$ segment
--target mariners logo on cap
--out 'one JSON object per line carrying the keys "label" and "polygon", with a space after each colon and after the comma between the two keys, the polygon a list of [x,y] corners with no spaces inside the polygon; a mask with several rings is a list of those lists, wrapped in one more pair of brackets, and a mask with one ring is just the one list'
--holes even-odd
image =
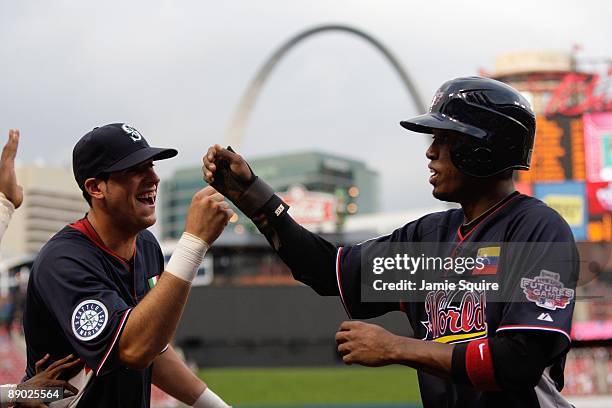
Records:
{"label": "mariners logo on cap", "polygon": [[122,128],[131,138],[134,142],[140,141],[143,138],[139,131],[132,127],[126,124],[122,124]]}
{"label": "mariners logo on cap", "polygon": [[106,325],[108,320],[108,311],[104,304],[96,300],[85,300],[76,307],[72,315],[72,328],[73,332],[77,338],[84,341],[88,341],[94,339],[102,332]]}

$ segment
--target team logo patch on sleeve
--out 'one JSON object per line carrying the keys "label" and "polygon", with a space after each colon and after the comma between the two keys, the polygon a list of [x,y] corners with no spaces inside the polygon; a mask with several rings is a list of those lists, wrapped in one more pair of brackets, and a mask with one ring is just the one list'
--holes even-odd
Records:
{"label": "team logo patch on sleeve", "polygon": [[73,332],[78,339],[85,341],[91,340],[99,336],[105,327],[108,321],[108,311],[104,304],[96,300],[85,300],[76,306],[72,315],[72,328]]}
{"label": "team logo patch on sleeve", "polygon": [[574,297],[574,290],[569,288],[565,288],[564,284],[560,281],[560,274],[542,269],[539,275],[532,279],[526,278],[521,278],[521,287],[527,299],[540,307],[551,310],[564,309]]}

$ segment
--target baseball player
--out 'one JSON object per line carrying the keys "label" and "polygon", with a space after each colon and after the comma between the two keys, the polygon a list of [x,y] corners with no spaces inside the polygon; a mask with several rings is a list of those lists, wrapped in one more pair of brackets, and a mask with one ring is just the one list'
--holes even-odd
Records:
{"label": "baseball player", "polygon": [[178,153],[173,149],[150,147],[143,135],[130,125],[118,123],[95,128],[80,139],[73,149],[73,169],[75,178],[91,208],[85,217],[63,228],[42,248],[34,263],[29,282],[24,320],[28,360],[26,376],[34,376],[34,362],[48,351],[53,357],[73,353],[85,362],[85,368],[72,375],[70,381],[81,391],[66,405],[72,407],[149,407],[151,383],[188,405],[196,407],[228,407],[223,401],[188,369],[169,343],[176,329],[194,278],[206,251],[221,233],[233,213],[221,195],[211,187],[206,187],[194,195],[186,217],[185,231],[165,269],[163,256],[158,242],[147,229],[156,222],[155,207],[159,178],[154,170],[154,161],[170,158]]}
{"label": "baseball player", "polygon": [[[0,158],[0,242],[5,232],[13,213],[23,202],[23,190],[17,181],[15,170],[15,161],[20,135],[19,130],[12,128],[9,132],[9,138],[2,151]],[[10,391],[34,389],[49,387],[60,387],[77,394],[77,389],[66,381],[57,379],[62,373],[71,369],[81,363],[71,355],[56,361],[45,369],[43,367],[51,356],[47,354],[35,364],[35,376],[24,383],[18,384],[8,384],[0,385],[0,408],[8,407],[15,403],[16,397],[10,395]],[[33,400],[26,403],[19,403],[22,407],[39,406],[41,402]]]}
{"label": "baseball player", "polygon": [[[203,167],[204,178],[252,219],[298,280],[312,287],[319,295],[339,295],[350,318],[369,318],[400,309],[406,314],[414,332],[414,338],[397,336],[376,325],[358,321],[343,321],[336,336],[338,350],[346,363],[376,366],[398,363],[417,368],[423,407],[570,407],[559,393],[563,385],[564,358],[570,346],[569,334],[573,307],[573,293],[577,271],[577,252],[570,228],[556,212],[537,199],[520,194],[514,189],[512,171],[529,169],[535,134],[535,115],[524,97],[511,87],[494,80],[476,77],[449,80],[436,92],[428,113],[403,122],[401,126],[416,132],[433,134],[433,140],[427,151],[433,195],[440,200],[459,203],[461,208],[427,215],[409,223],[389,234],[358,245],[337,247],[298,225],[287,213],[288,207],[265,182],[255,176],[243,158],[231,150],[215,145],[208,150]],[[375,244],[402,243],[441,243],[451,247],[450,257],[455,257],[466,248],[488,257],[487,275],[512,279],[508,272],[514,266],[522,271],[515,285],[505,285],[514,302],[491,302],[487,291],[430,290],[423,301],[367,302],[361,299],[362,279],[361,260]],[[535,243],[539,249],[521,252],[504,250],[507,243]],[[557,245],[565,247],[560,259]]]}

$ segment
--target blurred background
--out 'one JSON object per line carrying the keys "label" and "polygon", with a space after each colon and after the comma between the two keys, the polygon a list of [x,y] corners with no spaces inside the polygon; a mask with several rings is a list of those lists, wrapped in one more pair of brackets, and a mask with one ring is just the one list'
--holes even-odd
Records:
{"label": "blurred background", "polygon": [[[565,395],[579,406],[612,406],[612,98],[612,50],[610,46],[612,3],[596,1],[518,1],[507,3],[476,1],[407,2],[403,1],[143,1],[94,3],[59,1],[0,2],[0,123],[4,130],[21,128],[17,175],[25,191],[24,205],[15,214],[0,248],[0,383],[15,382],[23,376],[24,358],[20,318],[30,265],[40,247],[61,227],[83,216],[87,207],[71,174],[71,150],[78,139],[95,126],[124,121],[137,128],[152,145],[178,148],[179,157],[155,165],[162,182],[158,198],[158,223],[152,228],[168,257],[182,231],[186,209],[193,193],[204,186],[200,170],[202,155],[211,143],[230,144],[291,204],[295,219],[337,244],[348,244],[386,233],[422,215],[449,207],[431,197],[425,153],[430,138],[401,129],[398,121],[424,112],[434,91],[447,79],[476,74],[502,80],[522,91],[538,114],[536,147],[530,172],[517,172],[517,189],[545,201],[566,219],[579,243],[583,264],[573,330],[574,348],[567,357]],[[418,407],[420,403],[415,371],[406,367],[366,368],[341,366],[332,336],[345,315],[337,298],[322,298],[296,282],[251,223],[238,213],[203,263],[174,343],[217,393],[236,406]],[[391,314],[375,321],[396,333],[411,335],[406,317]],[[173,401],[156,390],[154,406],[176,406]]]}

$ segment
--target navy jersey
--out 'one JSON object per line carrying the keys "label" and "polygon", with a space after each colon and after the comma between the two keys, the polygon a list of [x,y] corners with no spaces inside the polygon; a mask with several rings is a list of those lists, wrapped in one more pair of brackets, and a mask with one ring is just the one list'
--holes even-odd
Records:
{"label": "navy jersey", "polygon": [[122,366],[118,358],[118,340],[132,310],[147,293],[163,270],[164,260],[159,244],[149,231],[141,231],[137,236],[133,258],[129,260],[123,259],[105,246],[85,218],[62,229],[42,248],[34,263],[29,282],[24,319],[24,326],[27,348],[27,360],[26,379],[35,375],[35,363],[48,353],[56,360],[72,353],[84,361],[85,367],[79,372],[68,375],[72,382],[81,392],[68,406],[89,407],[149,407],[152,369],[134,370]]}
{"label": "navy jersey", "polygon": [[[467,226],[463,226],[464,215],[461,209],[431,214],[397,229],[391,234],[357,245],[338,248],[336,267],[338,290],[347,313],[354,318],[368,318],[393,310],[401,309],[407,316],[413,329],[415,338],[446,343],[458,343],[491,337],[515,330],[554,333],[555,361],[545,372],[537,389],[520,392],[481,392],[470,386],[458,384],[419,371],[419,382],[424,407],[547,406],[545,399],[559,398],[558,391],[562,386],[564,357],[570,345],[570,330],[574,301],[573,291],[578,271],[578,255],[570,228],[556,212],[537,199],[515,193]],[[433,290],[427,293],[425,302],[378,303],[361,301],[361,255],[370,244],[392,242],[430,242],[453,243],[454,250],[460,251],[463,245],[477,248],[479,253],[495,258],[493,273],[501,276],[510,264],[522,273],[512,285],[507,286],[512,302],[488,301],[486,291],[457,291]],[[501,243],[535,242],[539,245],[538,250],[516,253],[500,251]],[[549,299],[544,292],[536,290],[543,285],[552,285],[569,295],[561,299]],[[552,248],[559,243],[564,243],[568,249],[559,259],[559,251]],[[485,247],[479,249],[478,242],[487,243]]]}

